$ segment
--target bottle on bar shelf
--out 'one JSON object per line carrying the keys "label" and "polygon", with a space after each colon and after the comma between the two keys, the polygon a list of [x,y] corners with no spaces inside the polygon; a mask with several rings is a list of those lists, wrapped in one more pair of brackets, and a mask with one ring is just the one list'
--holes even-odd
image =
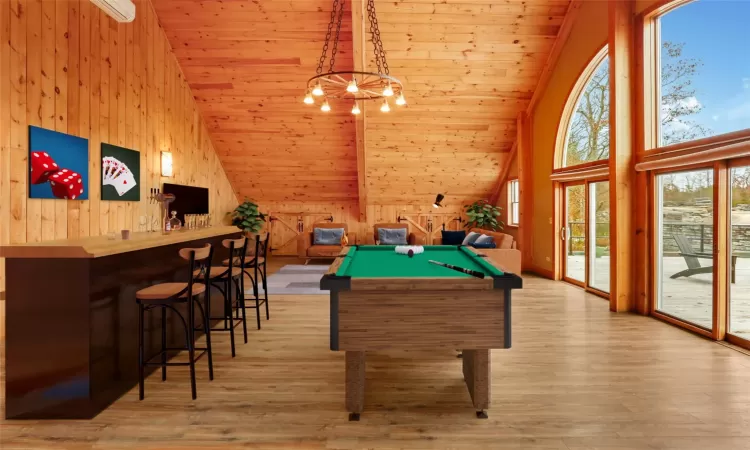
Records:
{"label": "bottle on bar shelf", "polygon": [[172,231],[176,231],[180,229],[182,224],[180,220],[176,218],[177,212],[172,210],[171,215],[172,217],[167,221],[166,226],[166,230],[167,232]]}

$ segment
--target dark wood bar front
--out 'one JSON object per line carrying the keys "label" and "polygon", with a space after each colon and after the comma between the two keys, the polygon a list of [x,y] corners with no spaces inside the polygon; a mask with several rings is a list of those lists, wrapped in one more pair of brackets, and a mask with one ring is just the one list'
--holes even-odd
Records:
{"label": "dark wood bar front", "polygon": [[[224,226],[195,230],[174,232],[167,235],[152,233],[135,233],[130,240],[112,240],[102,237],[2,247],[0,255],[6,258],[6,418],[21,419],[53,418],[78,419],[92,418],[138,383],[138,310],[135,300],[136,291],[155,283],[171,281],[187,281],[187,263],[177,255],[180,248],[202,246],[210,242],[214,247],[214,264],[220,264],[226,253],[220,242],[224,239],[241,236],[237,227]],[[156,314],[146,320],[146,352],[157,352],[160,345],[161,320]],[[184,329],[168,314],[169,345],[185,345]],[[224,301],[217,296],[212,303],[212,311],[221,311]]]}

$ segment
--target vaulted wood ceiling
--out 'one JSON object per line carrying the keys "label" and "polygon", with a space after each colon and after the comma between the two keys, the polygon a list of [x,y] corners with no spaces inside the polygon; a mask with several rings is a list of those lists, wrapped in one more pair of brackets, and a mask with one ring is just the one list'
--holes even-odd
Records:
{"label": "vaulted wood ceiling", "polygon": [[[363,164],[358,175],[355,125],[350,102],[332,103],[333,111],[327,114],[302,103],[306,81],[315,71],[330,16],[332,0],[153,0],[155,9],[196,98],[230,180],[238,194],[266,202],[331,202],[356,200],[361,177],[370,204],[426,203],[439,191],[460,202],[490,196],[515,139],[517,113],[527,107],[568,8],[569,0],[375,0],[379,23],[391,74],[403,80],[409,106],[384,114],[373,104],[366,112]],[[353,68],[352,21],[348,13],[343,24],[336,69]],[[371,56],[371,42],[365,42],[365,57]]]}

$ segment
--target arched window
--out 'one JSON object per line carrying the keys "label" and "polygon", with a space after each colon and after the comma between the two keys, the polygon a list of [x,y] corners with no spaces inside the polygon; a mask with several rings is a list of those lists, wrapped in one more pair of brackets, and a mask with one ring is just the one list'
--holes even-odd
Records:
{"label": "arched window", "polygon": [[556,161],[556,167],[569,167],[591,162],[605,160],[609,158],[609,67],[606,45],[592,60],[584,71],[574,87],[567,101],[558,132],[557,143],[558,157]]}

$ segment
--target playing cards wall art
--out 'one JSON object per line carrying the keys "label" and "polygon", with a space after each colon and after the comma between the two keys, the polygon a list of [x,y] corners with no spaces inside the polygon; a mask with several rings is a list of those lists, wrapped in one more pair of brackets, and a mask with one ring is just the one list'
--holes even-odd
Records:
{"label": "playing cards wall art", "polygon": [[101,143],[102,171],[101,200],[108,200],[133,201],[140,201],[140,189],[138,185],[140,178],[140,153],[136,151],[116,146],[109,144]]}
{"label": "playing cards wall art", "polygon": [[53,199],[88,200],[88,140],[82,138],[33,126],[29,126],[29,198]]}

